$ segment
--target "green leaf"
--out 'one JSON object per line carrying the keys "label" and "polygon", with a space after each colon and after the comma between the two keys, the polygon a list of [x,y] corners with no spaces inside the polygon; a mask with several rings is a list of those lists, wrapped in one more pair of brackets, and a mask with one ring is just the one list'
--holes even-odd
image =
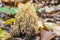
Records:
{"label": "green leaf", "polygon": [[53,27],[54,27],[53,24],[54,23],[45,23],[45,26],[49,29]]}
{"label": "green leaf", "polygon": [[1,28],[0,29],[0,37],[3,37],[3,32]]}
{"label": "green leaf", "polygon": [[36,12],[38,13],[39,11],[38,10],[40,9],[36,8]]}
{"label": "green leaf", "polygon": [[12,15],[10,14],[14,15],[18,9],[17,7],[13,7],[10,9],[5,7],[1,7],[3,8],[0,8],[0,12],[4,12],[4,11],[8,13],[6,14]]}
{"label": "green leaf", "polygon": [[12,6],[11,11],[12,15],[15,14],[18,9],[19,8],[13,7]]}

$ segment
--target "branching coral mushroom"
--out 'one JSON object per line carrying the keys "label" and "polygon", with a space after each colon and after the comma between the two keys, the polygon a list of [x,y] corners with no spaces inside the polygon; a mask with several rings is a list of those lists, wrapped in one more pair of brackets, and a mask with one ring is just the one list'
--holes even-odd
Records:
{"label": "branching coral mushroom", "polygon": [[18,10],[17,14],[15,16],[16,22],[12,25],[11,29],[11,33],[14,37],[15,36],[22,34],[20,33],[28,35],[33,35],[38,33],[38,17],[35,10],[34,6],[30,3],[26,3],[26,5],[25,3],[23,7],[22,5],[22,8]]}

